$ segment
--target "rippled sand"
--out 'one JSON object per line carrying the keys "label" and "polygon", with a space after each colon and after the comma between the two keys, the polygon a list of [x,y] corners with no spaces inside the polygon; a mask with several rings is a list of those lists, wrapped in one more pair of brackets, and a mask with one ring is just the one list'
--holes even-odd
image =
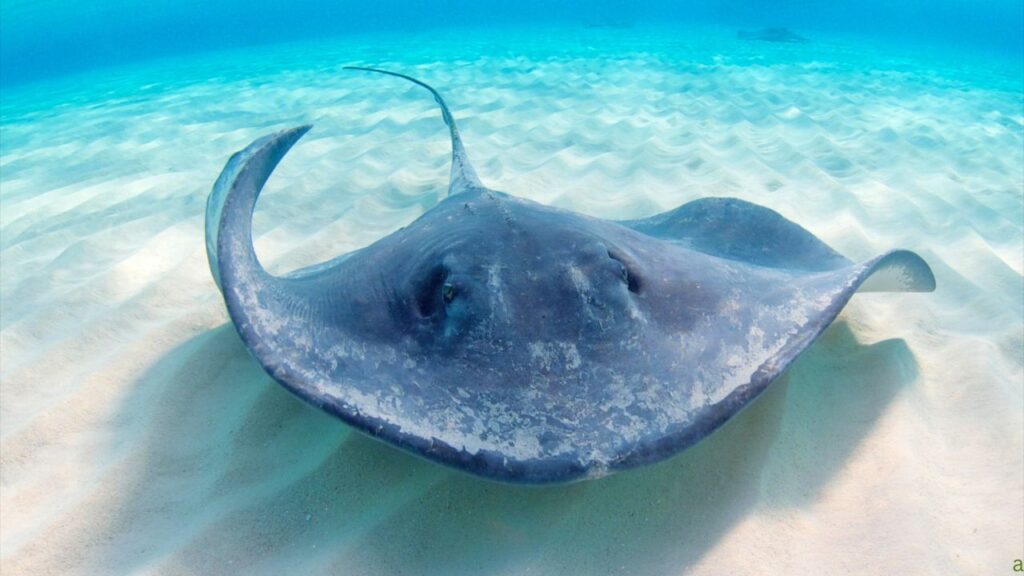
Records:
{"label": "rippled sand", "polygon": [[[131,573],[561,574],[576,573],[673,574],[992,574],[1008,572],[1024,541],[1024,124],[1020,76],[976,61],[940,68],[836,43],[786,46],[740,42],[727,31],[700,37],[668,31],[554,31],[538,36],[420,38],[412,36],[292,45],[153,63],[10,90],[3,98],[0,198],[0,371],[0,569],[4,574]],[[932,294],[856,295],[839,320],[761,399],[700,445],[660,465],[568,487],[524,488],[489,483],[428,463],[367,439],[287,394],[249,357],[230,325],[205,260],[202,213],[209,187],[231,153],[271,130],[308,121],[317,125],[277,169],[256,213],[257,250],[268,268],[280,272],[368,244],[428,210],[446,189],[449,150],[446,131],[428,94],[397,80],[341,71],[345,64],[371,64],[415,74],[446,94],[483,182],[516,195],[606,218],[643,217],[703,196],[734,196],[772,207],[857,261],[899,246],[919,252],[935,270],[939,290]]]}

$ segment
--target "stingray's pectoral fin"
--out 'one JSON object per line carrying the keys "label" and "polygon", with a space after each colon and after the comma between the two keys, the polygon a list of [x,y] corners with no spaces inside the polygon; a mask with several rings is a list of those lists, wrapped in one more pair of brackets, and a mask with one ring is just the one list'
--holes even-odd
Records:
{"label": "stingray's pectoral fin", "polygon": [[287,152],[311,127],[307,125],[285,130],[260,138],[230,158],[217,180],[207,201],[206,216],[206,247],[211,272],[222,293],[225,289],[224,280],[225,276],[252,278],[269,277],[258,262],[252,242],[252,217],[256,202],[263,186],[276,166]]}
{"label": "stingray's pectoral fin", "polygon": [[841,269],[854,264],[807,230],[771,209],[738,199],[725,197],[713,197],[695,200],[669,211],[644,219],[621,222],[622,224],[651,236],[675,242],[714,256],[772,268],[809,271],[820,271]]}
{"label": "stingray's pectoral fin", "polygon": [[893,251],[858,266],[834,250],[806,229],[768,208],[734,198],[704,198],[690,202],[672,210],[643,219],[619,222],[624,225],[650,236],[674,242],[709,255],[763,267],[800,272],[823,272],[836,271],[841,277],[851,270],[860,271],[853,292],[927,292],[935,289],[935,279],[927,263],[915,253],[904,250]]}
{"label": "stingray's pectoral fin", "polygon": [[936,286],[935,278],[928,264],[919,256],[913,252],[905,250],[894,250],[864,262],[833,271],[807,274],[795,277],[788,289],[795,289],[797,295],[789,306],[794,310],[802,310],[810,320],[798,331],[804,334],[792,342],[799,342],[809,335],[813,338],[835,319],[854,294],[862,292],[932,292]]}
{"label": "stingray's pectoral fin", "polygon": [[[770,358],[766,358],[751,378],[750,384],[734,390],[721,406],[714,408],[717,414],[730,416],[741,408],[776,378],[833,322],[855,293],[867,291],[906,292],[929,292],[935,289],[935,279],[930,268],[920,256],[907,250],[895,250],[864,262],[828,272],[799,275],[785,285],[791,296],[789,302],[782,307],[783,314],[763,316],[756,326],[761,333],[789,334]],[[803,321],[796,325],[785,326],[787,318],[802,317]]]}
{"label": "stingray's pectoral fin", "polygon": [[835,319],[855,293],[862,292],[929,292],[934,290],[936,285],[934,276],[930,268],[920,256],[908,250],[895,250],[867,261],[838,270],[821,273],[809,274],[798,280],[794,279],[790,287],[799,294],[789,305],[790,309],[800,311],[807,316],[807,321],[795,331],[778,356],[766,365],[774,369],[761,378],[764,385],[772,379],[802,351]]}
{"label": "stingray's pectoral fin", "polygon": [[[672,451],[678,451],[704,438],[751,402],[786,370],[838,316],[854,294],[864,291],[928,292],[935,289],[935,279],[929,267],[921,257],[910,251],[896,250],[860,263],[822,272],[792,271],[777,287],[779,298],[768,298],[773,304],[753,302],[751,319],[744,329],[731,329],[714,334],[720,352],[717,358],[712,354],[700,368],[708,372],[720,372],[723,376],[715,383],[703,383],[702,399],[710,395],[721,399],[716,402],[706,403],[696,411],[695,416],[666,442]],[[665,450],[656,443],[635,449],[616,463],[618,468],[626,468],[664,458]],[[748,382],[740,366],[745,365],[752,369]],[[727,325],[735,321],[735,317],[722,317],[720,322]],[[773,289],[766,284],[764,293],[769,296]]]}

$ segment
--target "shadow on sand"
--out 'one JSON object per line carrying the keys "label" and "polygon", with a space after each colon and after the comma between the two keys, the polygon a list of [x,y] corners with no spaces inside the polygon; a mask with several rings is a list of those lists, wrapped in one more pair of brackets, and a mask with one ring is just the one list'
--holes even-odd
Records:
{"label": "shadow on sand", "polygon": [[143,411],[140,435],[127,448],[119,489],[87,558],[78,558],[80,567],[105,572],[154,570],[166,573],[306,573],[441,574],[502,572],[679,574],[698,561],[730,528],[755,508],[808,505],[842,465],[900,389],[916,378],[916,363],[902,339],[860,345],[845,322],[838,322],[764,395],[702,443],[664,463],[594,481],[555,487],[517,487],[485,481],[429,463],[367,438],[295,398],[271,381],[248,355],[230,325],[202,334],[173,350],[140,381],[122,410]]}

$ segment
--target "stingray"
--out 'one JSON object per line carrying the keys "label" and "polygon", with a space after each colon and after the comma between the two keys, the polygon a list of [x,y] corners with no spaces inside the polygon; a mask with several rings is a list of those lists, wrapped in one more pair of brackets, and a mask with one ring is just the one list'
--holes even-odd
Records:
{"label": "stingray", "polygon": [[898,249],[856,264],[775,211],[735,198],[702,198],[663,213],[636,220],[610,221],[541,204],[487,188],[473,169],[448,106],[432,87],[408,76],[376,69],[356,68],[403,78],[430,90],[449,129],[452,148],[450,185],[446,197],[410,224],[361,249],[281,277],[263,269],[253,248],[251,223],[257,197],[275,166],[310,126],[287,129],[261,138],[231,157],[208,197],[205,234],[210,267],[241,340],[270,376],[294,394],[369,435],[422,457],[491,479],[522,483],[553,483],[591,478],[663,460],[700,441],[749,404],[824,331],[856,291],[933,291],[934,277],[922,257]]}

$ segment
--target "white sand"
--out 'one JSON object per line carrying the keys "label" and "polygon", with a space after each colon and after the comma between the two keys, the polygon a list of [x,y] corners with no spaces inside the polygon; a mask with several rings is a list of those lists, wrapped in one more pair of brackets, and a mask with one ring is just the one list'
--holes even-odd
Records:
{"label": "white sand", "polygon": [[[1004,574],[1024,551],[1024,120],[1020,79],[978,67],[934,73],[926,67],[825,45],[795,47],[740,43],[727,32],[708,40],[659,35],[608,48],[606,32],[588,32],[576,41],[509,37],[490,49],[456,36],[424,48],[419,38],[375,40],[377,48],[352,44],[295,45],[114,70],[10,91],[4,95],[0,199],[2,383],[0,387],[0,571],[5,575],[140,573],[539,574]],[[446,185],[448,142],[430,96],[399,81],[338,70],[349,63],[375,64],[414,73],[446,93],[484,183],[522,196],[604,217],[641,217],[705,195],[732,195],[769,206],[801,224],[856,261],[895,247],[915,249],[933,266],[939,287],[934,294],[857,295],[836,324],[755,404],[697,447],[662,464],[586,483],[538,489],[492,484],[428,463],[367,439],[285,393],[250,359],[230,325],[204,259],[202,210],[210,186],[229,154],[273,129],[312,120],[317,126],[290,154],[271,181],[256,216],[257,250],[271,269],[282,272],[374,241],[431,207]]]}

